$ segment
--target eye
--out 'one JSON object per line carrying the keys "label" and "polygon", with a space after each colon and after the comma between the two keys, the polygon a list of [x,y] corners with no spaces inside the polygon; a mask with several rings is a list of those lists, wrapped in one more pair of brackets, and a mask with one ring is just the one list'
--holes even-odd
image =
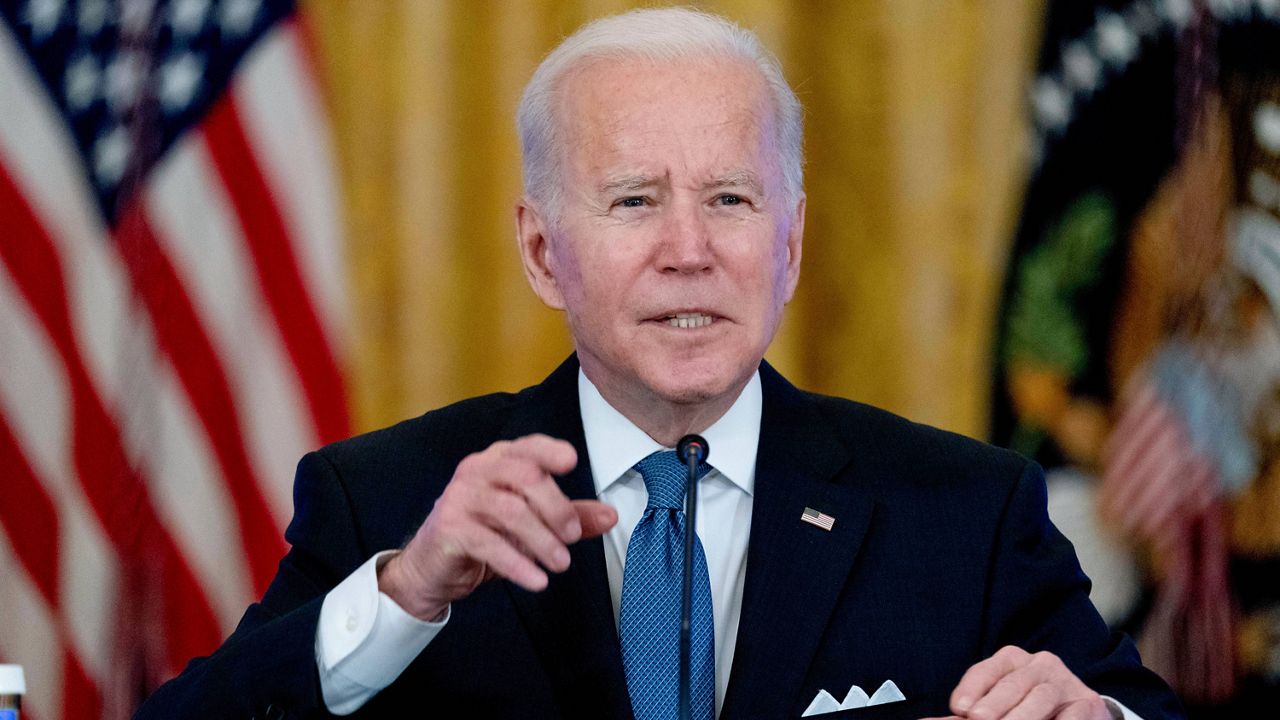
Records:
{"label": "eye", "polygon": [[644,207],[647,203],[647,199],[640,196],[632,196],[623,198],[615,202],[616,206],[631,208],[635,208]]}
{"label": "eye", "polygon": [[745,201],[741,196],[733,194],[725,194],[717,197],[716,199],[719,204],[725,206],[736,206],[744,203]]}

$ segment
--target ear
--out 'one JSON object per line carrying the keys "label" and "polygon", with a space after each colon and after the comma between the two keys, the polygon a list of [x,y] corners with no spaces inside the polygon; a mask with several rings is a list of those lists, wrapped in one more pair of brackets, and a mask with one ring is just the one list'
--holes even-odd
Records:
{"label": "ear", "polygon": [[802,193],[796,203],[788,234],[787,247],[786,280],[784,302],[790,302],[793,296],[799,280],[805,219],[806,196]]}
{"label": "ear", "polygon": [[546,305],[554,309],[563,310],[565,306],[555,275],[555,265],[551,258],[549,226],[539,211],[528,199],[524,197],[516,207],[516,236],[525,275],[533,290]]}

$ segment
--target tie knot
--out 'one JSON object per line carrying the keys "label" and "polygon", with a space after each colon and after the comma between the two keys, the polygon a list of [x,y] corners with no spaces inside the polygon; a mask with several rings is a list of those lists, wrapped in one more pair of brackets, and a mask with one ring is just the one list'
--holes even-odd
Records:
{"label": "tie knot", "polygon": [[[644,458],[634,466],[643,478],[648,494],[648,507],[655,508],[683,509],[686,489],[687,469],[678,459],[674,450],[665,450],[655,452]],[[699,479],[711,469],[707,463],[699,463],[697,473]]]}

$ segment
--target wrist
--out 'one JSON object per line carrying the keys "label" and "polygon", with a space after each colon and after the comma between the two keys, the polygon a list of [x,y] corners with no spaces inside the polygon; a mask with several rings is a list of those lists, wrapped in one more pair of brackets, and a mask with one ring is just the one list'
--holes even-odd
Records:
{"label": "wrist", "polygon": [[403,610],[416,618],[425,622],[439,622],[443,620],[449,608],[449,601],[434,600],[413,590],[419,586],[407,576],[407,570],[398,552],[379,559],[377,566],[378,590],[389,597]]}

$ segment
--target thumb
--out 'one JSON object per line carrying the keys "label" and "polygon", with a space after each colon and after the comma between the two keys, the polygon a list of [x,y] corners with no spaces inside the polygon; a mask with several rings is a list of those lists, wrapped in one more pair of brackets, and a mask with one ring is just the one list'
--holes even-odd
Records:
{"label": "thumb", "polygon": [[571,502],[578,515],[582,530],[581,539],[588,539],[602,535],[614,526],[618,521],[617,511],[611,506],[596,500],[575,500]]}

